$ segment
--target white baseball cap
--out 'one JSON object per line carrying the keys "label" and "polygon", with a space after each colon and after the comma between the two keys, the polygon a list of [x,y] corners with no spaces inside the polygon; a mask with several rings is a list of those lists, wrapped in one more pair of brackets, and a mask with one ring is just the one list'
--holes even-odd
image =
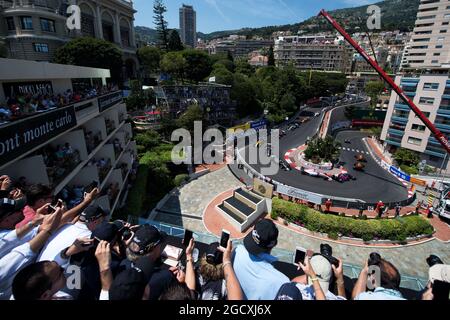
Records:
{"label": "white baseball cap", "polygon": [[[331,264],[330,263],[326,258],[321,255],[315,255],[310,259],[310,263],[318,279],[323,292],[325,294],[328,292],[331,278],[333,273]],[[311,279],[308,279],[310,286],[312,283]]]}

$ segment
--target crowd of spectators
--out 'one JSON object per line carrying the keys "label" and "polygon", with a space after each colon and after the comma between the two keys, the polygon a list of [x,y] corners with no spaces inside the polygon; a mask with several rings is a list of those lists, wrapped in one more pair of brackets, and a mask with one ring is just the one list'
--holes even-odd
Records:
{"label": "crowd of spectators", "polygon": [[[200,255],[193,237],[187,244],[182,244],[185,255],[176,266],[169,267],[164,262],[171,238],[152,225],[131,225],[121,220],[110,222],[109,213],[100,206],[92,204],[100,192],[93,183],[77,204],[69,208],[64,201],[55,201],[50,188],[41,185],[29,186],[22,190],[25,181],[14,182],[7,176],[1,176],[0,184],[0,299],[31,300],[64,300],[71,299],[87,301],[104,300],[345,300],[404,300],[400,287],[401,275],[393,263],[384,259],[378,253],[372,253],[363,267],[358,279],[350,288],[345,283],[342,260],[332,257],[331,246],[327,252],[314,253],[309,249],[304,259],[298,262],[298,275],[291,279],[274,266],[276,259],[270,252],[277,246],[278,230],[273,221],[265,219],[258,221],[241,245],[234,247],[230,240],[225,249],[215,242],[207,246]],[[430,266],[428,287],[416,297],[425,300],[433,299],[434,287],[438,283],[449,283],[450,265],[445,265],[437,256],[431,256],[428,262]],[[379,270],[378,274],[373,272],[375,267]]]}
{"label": "crowd of spectators", "polygon": [[2,124],[17,120],[34,114],[47,111],[66,106],[67,105],[90,99],[94,97],[103,95],[118,90],[117,85],[108,85],[106,86],[100,86],[92,87],[81,90],[73,90],[69,89],[62,93],[56,94],[27,94],[11,96],[7,98],[5,103],[0,103],[0,124]]}
{"label": "crowd of spectators", "polygon": [[82,161],[81,160],[79,150],[73,149],[69,142],[63,145],[58,145],[55,147],[48,145],[42,149],[42,155],[47,169],[47,173],[51,184],[55,184],[59,182]]}

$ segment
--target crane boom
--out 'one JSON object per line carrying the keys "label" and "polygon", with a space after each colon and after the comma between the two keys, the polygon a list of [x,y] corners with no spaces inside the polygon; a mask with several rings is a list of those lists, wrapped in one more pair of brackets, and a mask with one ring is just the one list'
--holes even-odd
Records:
{"label": "crane boom", "polygon": [[443,133],[434,126],[434,125],[425,115],[404,92],[384,71],[362,48],[359,44],[354,41],[351,37],[325,10],[321,10],[319,16],[323,16],[346,40],[377,72],[392,88],[400,97],[421,120],[429,130],[433,133],[436,138],[445,149],[450,154],[450,144],[448,140]]}

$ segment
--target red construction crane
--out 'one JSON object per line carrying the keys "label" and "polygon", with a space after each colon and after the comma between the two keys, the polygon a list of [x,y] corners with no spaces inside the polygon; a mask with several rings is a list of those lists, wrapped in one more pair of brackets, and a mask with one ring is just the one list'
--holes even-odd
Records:
{"label": "red construction crane", "polygon": [[434,125],[414,103],[410,98],[408,98],[401,88],[397,85],[395,83],[374,60],[363,50],[340,25],[324,10],[321,10],[319,16],[323,16],[346,40],[351,45],[355,48],[355,49],[377,72],[393,89],[400,97],[412,110],[421,120],[446,150],[450,154],[450,144],[448,140],[443,133],[438,130]]}

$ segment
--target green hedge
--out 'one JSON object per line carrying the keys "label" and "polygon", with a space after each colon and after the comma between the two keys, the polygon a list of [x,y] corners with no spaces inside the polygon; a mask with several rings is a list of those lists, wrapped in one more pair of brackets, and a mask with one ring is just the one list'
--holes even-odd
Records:
{"label": "green hedge", "polygon": [[433,235],[434,229],[428,221],[419,216],[411,216],[394,219],[372,219],[368,220],[337,216],[324,214],[304,206],[276,198],[273,198],[272,215],[273,219],[280,217],[290,222],[301,226],[311,231],[323,233],[327,233],[330,238],[337,239],[338,235],[356,238],[360,238],[365,241],[378,240],[387,240],[405,242],[406,238],[422,235]]}

